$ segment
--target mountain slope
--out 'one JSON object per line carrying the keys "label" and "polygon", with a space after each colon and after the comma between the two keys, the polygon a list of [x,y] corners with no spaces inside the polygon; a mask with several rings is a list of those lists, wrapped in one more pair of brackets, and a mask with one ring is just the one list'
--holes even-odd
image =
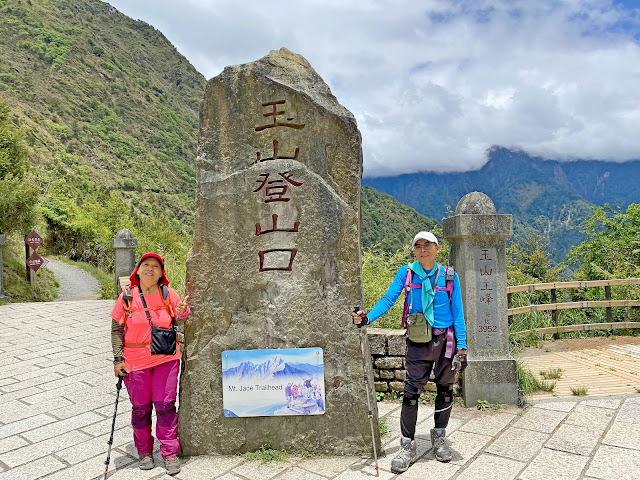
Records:
{"label": "mountain slope", "polygon": [[409,245],[414,235],[420,230],[441,230],[436,221],[418,213],[415,209],[401,203],[390,195],[381,193],[370,187],[363,186],[361,192],[362,232],[362,247],[369,248],[376,246],[385,251],[391,253],[402,249]]}
{"label": "mountain slope", "polygon": [[[49,247],[67,243],[72,238],[94,235],[100,226],[90,224],[100,217],[101,223],[109,223],[110,229],[139,226],[152,214],[162,218],[176,229],[190,230],[195,188],[194,164],[199,120],[198,111],[206,81],[160,32],[144,22],[132,20],[105,3],[95,0],[0,0],[0,94],[8,103],[15,123],[26,131],[39,184],[44,196],[40,206],[51,231]],[[77,248],[90,248],[91,238]]]}

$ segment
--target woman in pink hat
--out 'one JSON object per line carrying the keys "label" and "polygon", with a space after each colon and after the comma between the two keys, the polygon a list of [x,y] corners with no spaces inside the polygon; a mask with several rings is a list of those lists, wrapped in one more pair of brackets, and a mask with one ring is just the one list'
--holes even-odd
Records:
{"label": "woman in pink hat", "polygon": [[189,315],[188,296],[181,300],[178,294],[169,285],[162,256],[155,253],[146,253],[140,259],[130,277],[130,284],[123,290],[112,311],[112,343],[114,358],[114,371],[116,376],[123,376],[132,406],[132,425],[134,433],[134,442],[139,455],[139,468],[145,470],[154,469],[153,450],[154,439],[151,432],[152,418],[152,407],[156,409],[156,435],[160,443],[160,450],[168,474],[173,475],[180,471],[180,462],[177,456],[180,448],[177,433],[178,416],[175,406],[180,359],[180,352],[174,328],[177,319],[183,320]]}

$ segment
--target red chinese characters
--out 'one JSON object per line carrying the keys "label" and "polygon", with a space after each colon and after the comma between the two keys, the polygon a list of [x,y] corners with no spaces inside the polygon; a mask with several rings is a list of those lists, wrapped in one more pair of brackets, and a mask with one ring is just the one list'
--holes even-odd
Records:
{"label": "red chinese characters", "polygon": [[258,192],[264,188],[265,199],[264,203],[276,202],[277,201],[286,202],[290,201],[290,198],[286,198],[285,196],[289,187],[285,182],[290,184],[296,188],[304,184],[302,182],[298,182],[292,179],[292,176],[289,171],[277,173],[282,178],[277,178],[273,180],[269,180],[270,174],[268,173],[259,174],[262,180],[257,180],[256,182],[261,184],[253,192]]}
{"label": "red chinese characters", "polygon": [[[304,183],[294,178],[290,170],[275,173],[271,172],[263,172],[255,182],[259,184],[253,192],[263,195],[262,203],[269,204],[276,202],[287,203],[291,201],[290,189],[301,187]],[[259,262],[259,272],[276,271],[292,271],[293,262],[298,252],[298,248],[282,248],[278,247],[263,249],[258,252]],[[259,132],[269,129],[282,127],[297,130],[303,129],[305,125],[293,122],[293,117],[286,117],[284,108],[279,110],[278,107],[286,104],[286,99],[262,103],[262,107],[271,107],[269,112],[263,113],[263,117],[271,118],[271,122],[263,125],[256,126],[254,131]],[[271,224],[264,227],[259,223],[255,223],[255,236],[258,237],[276,232],[297,233],[300,225],[299,221],[293,222],[293,226],[278,227],[278,214],[274,213],[271,216]],[[300,153],[299,147],[295,147],[292,154],[281,154],[279,139],[272,139],[273,153],[269,156],[263,156],[261,152],[256,153],[256,163],[281,160],[292,160],[297,161]]]}

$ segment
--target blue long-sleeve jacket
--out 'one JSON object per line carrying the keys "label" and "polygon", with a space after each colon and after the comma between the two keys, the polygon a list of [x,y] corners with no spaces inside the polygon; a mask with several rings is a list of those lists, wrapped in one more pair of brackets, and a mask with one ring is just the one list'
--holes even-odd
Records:
{"label": "blue long-sleeve jacket", "polygon": [[[434,302],[434,321],[433,328],[446,329],[453,324],[458,349],[466,349],[466,328],[459,280],[457,272],[454,276],[453,290],[450,303],[448,293],[444,290],[436,290]],[[367,315],[371,322],[385,314],[394,304],[404,289],[408,266],[404,265],[399,269],[393,281],[385,294],[376,304]],[[414,298],[408,302],[411,306],[409,313],[423,312],[421,290],[422,282],[419,276],[413,273],[411,283],[421,287],[412,288],[410,293]],[[439,266],[440,270],[437,286],[446,287],[445,270],[444,266]],[[433,281],[432,275],[429,281]]]}

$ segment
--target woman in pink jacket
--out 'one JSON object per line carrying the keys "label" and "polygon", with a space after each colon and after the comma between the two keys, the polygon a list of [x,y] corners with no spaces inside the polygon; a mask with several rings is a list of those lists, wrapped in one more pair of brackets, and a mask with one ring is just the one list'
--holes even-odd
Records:
{"label": "woman in pink jacket", "polygon": [[130,283],[119,297],[112,311],[112,343],[114,358],[114,371],[116,376],[123,376],[132,406],[132,425],[134,433],[134,442],[139,455],[139,468],[145,470],[154,469],[153,450],[154,441],[151,430],[152,420],[152,407],[156,409],[156,435],[160,443],[160,450],[168,474],[173,475],[180,471],[180,462],[177,456],[180,448],[177,433],[178,416],[175,406],[180,359],[180,352],[175,335],[174,325],[177,319],[183,320],[189,315],[188,296],[181,300],[178,294],[169,285],[162,257],[155,253],[146,253],[140,259],[130,277]]}

